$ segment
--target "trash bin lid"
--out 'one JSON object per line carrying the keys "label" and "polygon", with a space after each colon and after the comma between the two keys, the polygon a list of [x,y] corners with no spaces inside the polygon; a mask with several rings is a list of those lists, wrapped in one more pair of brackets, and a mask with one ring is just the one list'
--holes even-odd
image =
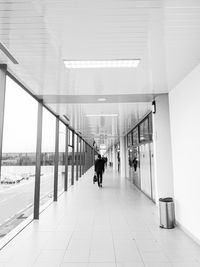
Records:
{"label": "trash bin lid", "polygon": [[159,198],[159,201],[162,202],[173,202],[173,198],[172,197],[168,197],[166,198]]}

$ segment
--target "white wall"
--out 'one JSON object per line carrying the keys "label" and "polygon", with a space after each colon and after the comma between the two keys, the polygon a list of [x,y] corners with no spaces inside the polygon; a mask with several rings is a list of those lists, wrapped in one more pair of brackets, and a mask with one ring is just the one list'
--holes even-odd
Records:
{"label": "white wall", "polygon": [[176,215],[176,219],[184,229],[193,235],[196,239],[200,240],[200,64],[174,89],[169,93],[170,112],[172,147],[173,158],[174,180],[174,187]]}
{"label": "white wall", "polygon": [[155,199],[157,204],[160,197],[173,197],[174,193],[173,186],[173,177],[172,158],[171,143],[170,128],[169,107],[168,94],[164,94],[156,98],[156,112],[153,116],[154,147],[155,177]]}

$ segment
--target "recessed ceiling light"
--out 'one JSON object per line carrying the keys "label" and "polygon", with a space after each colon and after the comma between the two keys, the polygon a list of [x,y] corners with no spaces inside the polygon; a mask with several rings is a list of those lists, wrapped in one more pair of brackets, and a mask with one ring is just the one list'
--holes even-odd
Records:
{"label": "recessed ceiling light", "polygon": [[121,59],[119,60],[64,60],[65,67],[69,69],[90,68],[134,68],[138,67],[140,60],[141,59]]}
{"label": "recessed ceiling light", "polygon": [[108,99],[104,98],[98,98],[97,100],[100,102],[104,102]]}

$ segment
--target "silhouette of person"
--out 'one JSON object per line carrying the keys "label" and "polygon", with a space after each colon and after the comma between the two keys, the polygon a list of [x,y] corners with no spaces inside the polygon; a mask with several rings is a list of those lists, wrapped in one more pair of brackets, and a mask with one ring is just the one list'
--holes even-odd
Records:
{"label": "silhouette of person", "polygon": [[100,154],[99,153],[98,158],[95,162],[95,171],[97,175],[98,182],[98,186],[101,187],[102,187],[102,183],[104,168],[105,161],[102,159]]}
{"label": "silhouette of person", "polygon": [[136,172],[137,170],[138,161],[136,157],[134,157],[133,162],[134,171]]}

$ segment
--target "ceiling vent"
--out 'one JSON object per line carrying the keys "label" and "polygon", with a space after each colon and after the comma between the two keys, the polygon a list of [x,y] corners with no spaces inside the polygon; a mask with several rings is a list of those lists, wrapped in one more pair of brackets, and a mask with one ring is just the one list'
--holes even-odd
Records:
{"label": "ceiling vent", "polygon": [[10,60],[15,64],[20,64],[18,62],[10,52],[6,46],[1,42],[0,43],[0,49],[7,58],[9,58],[9,60]]}

